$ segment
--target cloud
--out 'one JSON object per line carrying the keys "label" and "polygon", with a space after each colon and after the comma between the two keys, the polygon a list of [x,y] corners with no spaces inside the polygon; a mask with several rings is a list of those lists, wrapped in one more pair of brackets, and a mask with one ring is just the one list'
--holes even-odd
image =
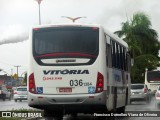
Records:
{"label": "cloud", "polygon": [[1,33],[0,40],[0,45],[4,44],[13,43],[24,42],[22,41],[28,40],[29,37],[27,36],[29,36],[28,32],[22,29],[22,26],[18,25],[11,25],[13,26],[6,27],[2,34]]}

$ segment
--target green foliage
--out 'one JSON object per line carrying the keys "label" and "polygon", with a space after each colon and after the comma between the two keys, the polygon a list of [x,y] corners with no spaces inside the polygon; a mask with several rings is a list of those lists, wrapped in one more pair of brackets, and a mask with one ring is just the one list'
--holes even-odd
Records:
{"label": "green foliage", "polygon": [[139,82],[140,83],[144,83],[144,76],[145,68],[149,68],[147,69],[150,70],[156,69],[157,66],[159,66],[159,60],[156,56],[149,54],[144,54],[146,55],[141,55],[136,57],[135,60],[134,66],[131,68],[131,71],[132,75],[131,73],[132,82],[133,83]]}
{"label": "green foliage", "polygon": [[26,72],[22,82],[23,85],[27,85],[27,74]]}
{"label": "green foliage", "polygon": [[144,75],[145,68],[149,68],[147,69],[150,70],[154,69],[159,66],[159,57],[158,57],[160,46],[160,42],[158,41],[158,37],[157,33],[153,28],[152,30],[151,25],[152,27],[150,19],[146,14],[140,12],[135,14],[134,14],[132,18],[131,19],[127,21],[122,23],[122,27],[121,30],[115,32],[119,37],[123,38],[123,40],[127,42],[129,46],[129,49],[131,56],[134,60],[134,65],[131,69],[131,74],[132,82],[144,82]]}

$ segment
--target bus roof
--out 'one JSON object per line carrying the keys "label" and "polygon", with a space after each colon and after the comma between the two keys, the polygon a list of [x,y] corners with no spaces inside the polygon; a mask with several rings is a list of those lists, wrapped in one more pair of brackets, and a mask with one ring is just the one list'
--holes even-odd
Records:
{"label": "bus roof", "polygon": [[75,26],[79,27],[77,26],[82,27],[95,27],[102,28],[104,30],[105,34],[109,36],[115,40],[117,42],[127,48],[128,48],[128,44],[123,40],[116,35],[112,33],[107,29],[105,28],[107,27],[102,26],[99,24],[86,24],[72,23],[68,24],[64,23],[65,24],[54,24],[40,25],[33,27],[33,29],[40,28],[45,28],[49,27],[47,28],[53,27],[68,26]]}
{"label": "bus roof", "polygon": [[116,35],[112,33],[107,29],[104,27],[104,30],[106,34],[112,38],[117,42],[127,48],[128,48],[128,44],[123,40]]}

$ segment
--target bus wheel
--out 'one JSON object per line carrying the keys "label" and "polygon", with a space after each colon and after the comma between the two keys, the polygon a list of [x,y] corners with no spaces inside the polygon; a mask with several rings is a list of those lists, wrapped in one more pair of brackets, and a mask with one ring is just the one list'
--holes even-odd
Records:
{"label": "bus wheel", "polygon": [[118,108],[117,113],[125,113],[125,106]]}
{"label": "bus wheel", "polygon": [[44,116],[45,120],[53,120],[53,113],[52,112],[48,110],[44,110]]}
{"label": "bus wheel", "polygon": [[63,120],[63,116],[56,116],[55,115],[54,120]]}
{"label": "bus wheel", "polygon": [[72,118],[76,118],[77,117],[77,113],[72,113],[71,116]]}
{"label": "bus wheel", "polygon": [[54,120],[63,120],[63,112],[59,111],[60,112],[54,112],[53,115]]}
{"label": "bus wheel", "polygon": [[[128,103],[128,88],[126,88],[126,98],[125,101],[126,99],[125,104],[126,106]],[[131,103],[131,102],[130,101],[130,103]]]}
{"label": "bus wheel", "polygon": [[116,106],[117,108],[117,88],[115,86],[114,93],[113,106],[113,111],[115,114],[117,110]]}
{"label": "bus wheel", "polygon": [[55,112],[47,110],[44,110],[44,116],[46,120],[54,120],[52,119],[57,120],[63,120],[63,113],[61,112]]}

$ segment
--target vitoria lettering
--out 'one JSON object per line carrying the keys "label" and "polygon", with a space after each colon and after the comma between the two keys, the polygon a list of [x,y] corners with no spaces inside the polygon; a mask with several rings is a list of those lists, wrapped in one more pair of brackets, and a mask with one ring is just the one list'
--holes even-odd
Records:
{"label": "vitoria lettering", "polygon": [[44,75],[52,75],[65,74],[89,74],[89,71],[87,70],[71,70],[65,69],[67,70],[43,70]]}

